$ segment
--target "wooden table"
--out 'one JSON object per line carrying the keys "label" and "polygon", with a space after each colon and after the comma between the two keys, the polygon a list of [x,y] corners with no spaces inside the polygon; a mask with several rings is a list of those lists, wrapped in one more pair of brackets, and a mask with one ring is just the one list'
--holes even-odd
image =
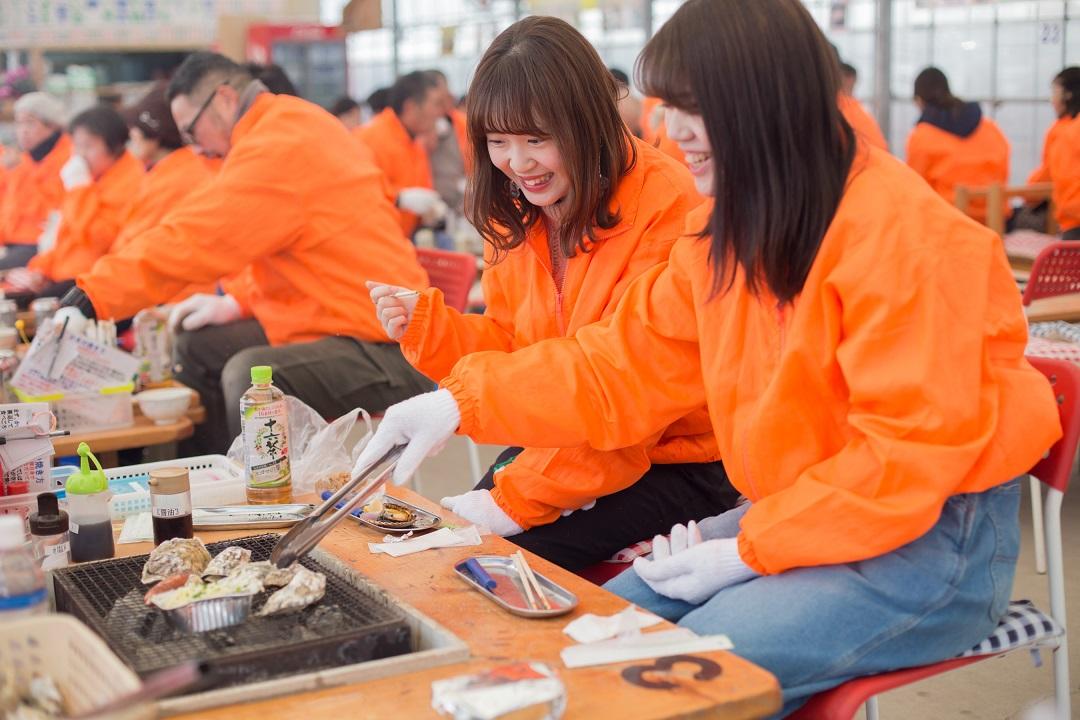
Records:
{"label": "wooden table", "polygon": [[[627,607],[625,601],[578,577],[533,555],[528,558],[535,569],[577,594],[581,605],[570,615],[544,620],[529,620],[506,613],[453,576],[451,565],[474,554],[509,554],[517,548],[501,538],[486,535],[482,546],[431,550],[400,558],[370,554],[366,543],[381,540],[381,534],[346,522],[324,539],[320,546],[378,583],[391,594],[434,619],[469,645],[472,659],[464,662],[377,680],[182,715],[177,717],[240,720],[267,720],[271,718],[437,718],[430,706],[432,681],[520,660],[544,661],[555,669],[568,689],[567,718],[650,718],[759,718],[775,713],[780,708],[780,691],[772,675],[727,651],[696,654],[721,664],[721,676],[707,681],[693,680],[694,666],[677,665],[673,671],[649,673],[648,678],[664,678],[677,686],[669,690],[646,689],[632,684],[620,675],[626,666],[652,665],[653,660],[569,670],[561,664],[558,651],[574,642],[561,631],[570,620],[584,613],[610,615]],[[398,487],[394,493],[417,505],[439,511],[452,525],[466,523],[416,494]],[[250,532],[199,532],[206,543],[255,533]],[[117,546],[119,555],[149,553],[150,543]]]}
{"label": "wooden table", "polygon": [[1080,321],[1080,293],[1074,293],[1036,300],[1023,309],[1029,322],[1064,321],[1069,322]]}
{"label": "wooden table", "polygon": [[127,427],[77,433],[52,439],[55,455],[60,456],[76,454],[79,444],[84,441],[88,444],[104,465],[115,465],[114,452],[121,450],[146,447],[178,441],[191,437],[194,431],[194,425],[202,423],[206,416],[206,411],[197,392],[192,391],[192,399],[186,414],[175,422],[165,425],[158,425],[141,413],[137,404],[133,407],[134,417],[134,425]]}

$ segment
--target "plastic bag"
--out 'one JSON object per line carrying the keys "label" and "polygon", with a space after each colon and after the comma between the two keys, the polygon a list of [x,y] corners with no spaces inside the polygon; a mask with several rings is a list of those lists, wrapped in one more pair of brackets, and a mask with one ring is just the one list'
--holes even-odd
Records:
{"label": "plastic bag", "polygon": [[[307,493],[315,491],[317,482],[322,490],[338,481],[338,487],[350,477],[356,459],[373,434],[370,415],[362,409],[358,408],[328,423],[314,410],[294,396],[286,396],[289,425],[290,466],[294,493]],[[245,468],[242,436],[237,436],[228,451],[228,457]],[[347,446],[347,442],[355,424],[361,417],[366,425],[366,433],[351,450]]]}

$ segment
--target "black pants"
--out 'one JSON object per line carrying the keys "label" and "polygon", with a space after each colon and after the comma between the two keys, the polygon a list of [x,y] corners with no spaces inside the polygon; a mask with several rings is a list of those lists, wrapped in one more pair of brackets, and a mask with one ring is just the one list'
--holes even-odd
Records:
{"label": "black pants", "polygon": [[4,255],[0,259],[0,270],[7,270],[17,268],[25,267],[29,262],[37,253],[38,248],[36,244],[8,244]]}
{"label": "black pants", "polygon": [[[730,483],[722,462],[707,463],[655,464],[633,485],[619,492],[598,499],[593,509],[577,511],[550,524],[539,526],[506,539],[570,571],[577,571],[607,559],[620,550],[642,540],[651,540],[656,534],[667,534],[673,525],[722,513],[735,506],[740,494]],[[514,447],[503,452],[477,485],[476,489],[493,489],[493,468],[516,456],[523,449]]]}
{"label": "black pants", "polygon": [[250,385],[250,367],[266,364],[273,367],[273,383],[285,393],[297,397],[325,418],[335,418],[359,406],[372,413],[380,412],[390,405],[431,389],[432,383],[409,365],[395,343],[364,343],[349,337],[327,337],[314,342],[271,347],[260,324],[252,319],[177,334],[173,357],[179,366],[176,378],[198,392],[207,411],[206,421],[197,426],[193,437],[180,444],[182,456],[225,453],[240,430],[240,398]]}
{"label": "black pants", "polygon": [[1062,232],[1062,240],[1069,241],[1076,241],[1080,240],[1080,227],[1076,227]]}

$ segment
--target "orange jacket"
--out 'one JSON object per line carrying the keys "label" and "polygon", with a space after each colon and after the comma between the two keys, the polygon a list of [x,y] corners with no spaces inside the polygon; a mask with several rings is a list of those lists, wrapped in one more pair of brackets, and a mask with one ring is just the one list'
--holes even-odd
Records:
{"label": "orange jacket", "polygon": [[842,114],[857,135],[869,144],[877,147],[888,152],[888,144],[876,120],[857,99],[845,93],[839,93],[838,98],[838,105]]}
{"label": "orange jacket", "polygon": [[[713,297],[708,243],[689,236],[676,242],[668,263],[647,271],[626,292],[615,315],[568,338],[545,341],[512,354],[478,353],[463,358],[444,382],[461,407],[460,431],[482,441],[620,447],[637,441],[706,401],[730,480],[755,503],[741,521],[740,557],[759,573],[778,573],[792,568],[852,562],[888,553],[929,531],[949,496],[993,488],[1028,470],[1061,434],[1056,404],[1048,382],[1024,360],[1027,326],[1000,239],[942,202],[915,174],[883,151],[863,151],[799,296],[788,306],[750,293],[740,272],[724,296]],[[690,217],[689,230],[702,229],[707,206]]]}
{"label": "orange jacket", "polygon": [[[485,350],[513,351],[548,338],[570,336],[582,327],[612,313],[630,282],[643,272],[665,261],[676,238],[681,234],[687,212],[701,202],[688,170],[642,141],[636,141],[637,165],[620,181],[613,205],[620,209],[622,220],[610,230],[597,229],[593,250],[568,258],[562,289],[553,281],[547,231],[541,222],[532,228],[525,242],[482,273],[486,314],[462,314],[445,306],[441,292],[428,289],[419,300],[401,344],[405,357],[419,370],[436,381],[446,376],[462,355]],[[719,459],[704,407],[667,427],[664,434],[619,450],[604,452],[585,446],[567,449],[528,448],[495,475],[494,501],[519,525],[526,528],[555,521],[563,509],[575,509],[596,498],[624,489],[639,479],[652,463],[703,462]]]}
{"label": "orange jacket", "polygon": [[[970,136],[963,138],[923,122],[918,123],[908,138],[907,161],[947,202],[954,203],[956,186],[984,187],[994,184],[1006,185],[1009,175],[1010,145],[997,125],[990,119],[983,117],[978,127]],[[968,214],[981,222],[986,221],[986,200],[974,197],[968,209]],[[1004,210],[1006,218],[1012,213],[1006,202]]]}
{"label": "orange jacket", "polygon": [[233,128],[231,149],[216,176],[188,196],[155,227],[140,234],[119,252],[103,258],[77,281],[101,317],[128,317],[141,309],[170,299],[193,283],[210,283],[243,271],[250,281],[235,299],[260,322],[272,345],[310,341],[330,335],[345,335],[368,341],[386,341],[363,283],[369,277],[407,286],[426,286],[427,276],[417,262],[414,247],[400,234],[393,207],[384,195],[382,173],[357,152],[344,152],[342,148],[356,148],[355,142],[337,119],[311,103],[295,97],[263,93]]}
{"label": "orange jacket", "polygon": [[1063,117],[1056,120],[1047,131],[1044,141],[1042,158],[1040,166],[1033,170],[1028,179],[1028,184],[1047,182],[1051,182],[1051,177],[1049,168],[1051,149],[1063,131],[1068,125],[1071,118],[1067,117]]}
{"label": "orange jacket", "polygon": [[143,177],[138,190],[124,215],[121,229],[110,249],[110,253],[118,252],[128,245],[141,233],[154,227],[185,197],[211,179],[213,174],[205,159],[187,147],[183,147],[170,153],[149,169]]}
{"label": "orange jacket", "polygon": [[662,103],[661,99],[653,97],[643,97],[641,107],[640,125],[642,129],[642,137],[646,142],[655,146],[662,120],[654,126],[652,121],[654,112]]}
{"label": "orange jacket", "polygon": [[[353,131],[371,151],[378,166],[385,174],[394,197],[404,188],[413,187],[434,188],[427,151],[421,143],[411,137],[392,108],[386,108],[367,123]],[[419,216],[410,212],[399,209],[400,225],[407,236],[411,236],[419,222]]]}
{"label": "orange jacket", "polygon": [[63,203],[64,190],[59,174],[60,170],[70,157],[71,143],[67,135],[61,135],[55,146],[40,163],[34,162],[28,153],[23,153],[20,163],[8,173],[7,185],[0,207],[0,242],[6,244],[37,245],[51,211],[60,210]]}
{"label": "orange jacket", "polygon": [[454,109],[449,116],[457,139],[459,150],[462,156],[466,175],[468,175],[471,171],[473,160],[472,148],[468,137],[467,126],[467,116],[459,110]]}
{"label": "orange jacket", "polygon": [[1049,167],[1053,188],[1052,195],[1056,210],[1056,218],[1059,228],[1064,231],[1080,227],[1080,115],[1067,121],[1050,151]]}
{"label": "orange jacket", "polygon": [[106,254],[119,234],[128,207],[138,190],[145,173],[142,164],[126,150],[115,163],[98,179],[89,185],[73,189],[64,194],[62,214],[55,244],[50,250],[35,255],[26,266],[30,269],[41,273],[54,281],[69,280],[90,269],[99,258]]}

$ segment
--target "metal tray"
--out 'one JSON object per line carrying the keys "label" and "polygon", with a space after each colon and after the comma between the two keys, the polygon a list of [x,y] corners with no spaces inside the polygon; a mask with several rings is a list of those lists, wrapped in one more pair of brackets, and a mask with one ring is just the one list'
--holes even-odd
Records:
{"label": "metal tray", "polygon": [[[193,527],[197,530],[239,530],[285,528],[296,524],[309,515],[315,507],[309,504],[283,504],[281,505],[246,505],[211,507],[195,507],[193,514]],[[211,517],[218,514],[221,517]]]}
{"label": "metal tray", "polygon": [[533,573],[545,592],[546,597],[552,606],[551,610],[535,610],[530,608],[524,592],[522,580],[511,558],[504,556],[474,556],[473,557],[497,584],[492,592],[477,583],[466,569],[464,560],[454,566],[455,573],[472,588],[513,614],[529,618],[545,618],[563,615],[575,609],[578,604],[577,596],[533,569]]}
{"label": "metal tray", "polygon": [[438,528],[441,523],[441,517],[424,509],[389,495],[384,495],[384,502],[402,506],[413,512],[415,517],[413,522],[406,524],[389,523],[379,520],[377,515],[370,513],[365,513],[359,508],[349,515],[349,519],[376,530],[389,533],[424,532]]}

